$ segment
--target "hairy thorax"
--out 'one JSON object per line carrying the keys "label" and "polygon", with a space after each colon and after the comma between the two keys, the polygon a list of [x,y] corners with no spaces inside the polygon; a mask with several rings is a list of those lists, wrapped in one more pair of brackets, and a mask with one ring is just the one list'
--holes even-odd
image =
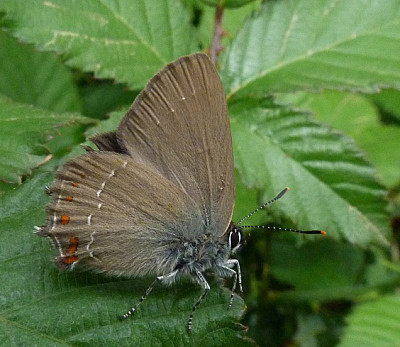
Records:
{"label": "hairy thorax", "polygon": [[170,273],[178,269],[180,275],[188,275],[198,271],[202,272],[206,270],[211,269],[218,273],[223,270],[221,268],[229,257],[230,253],[230,249],[228,247],[224,236],[217,238],[209,234],[203,234],[202,236],[190,241],[186,240],[182,240],[178,242],[169,249],[168,254],[164,259],[163,264],[159,264],[159,269],[169,268]]}

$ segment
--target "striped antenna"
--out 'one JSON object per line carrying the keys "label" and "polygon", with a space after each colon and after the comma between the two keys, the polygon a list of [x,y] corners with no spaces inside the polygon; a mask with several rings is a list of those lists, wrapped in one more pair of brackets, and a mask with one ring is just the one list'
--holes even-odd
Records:
{"label": "striped antenna", "polygon": [[287,231],[305,234],[319,234],[326,235],[326,232],[323,230],[310,230],[306,231],[304,230],[300,230],[288,228],[284,228],[272,226],[240,226],[240,228],[253,228],[266,229],[270,229],[276,231]]}
{"label": "striped antenna", "polygon": [[268,229],[276,231],[287,231],[300,233],[305,234],[319,234],[326,235],[326,232],[323,230],[300,230],[288,228],[284,228],[272,226],[244,226],[240,225],[243,221],[247,219],[253,215],[257,212],[279,199],[288,191],[291,190],[287,187],[284,189],[272,199],[268,201],[264,204],[259,207],[240,220],[237,224],[240,228],[249,228]]}
{"label": "striped antenna", "polygon": [[247,219],[253,215],[257,212],[269,205],[275,201],[281,198],[286,192],[290,190],[289,187],[287,187],[284,189],[277,195],[272,199],[268,201],[259,207],[255,210],[250,213],[246,216],[241,219],[237,224],[239,226],[243,221]]}

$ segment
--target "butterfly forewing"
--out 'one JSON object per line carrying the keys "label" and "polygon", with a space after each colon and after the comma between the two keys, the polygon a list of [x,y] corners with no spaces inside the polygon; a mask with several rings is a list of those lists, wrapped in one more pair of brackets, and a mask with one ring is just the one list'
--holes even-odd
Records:
{"label": "butterfly forewing", "polygon": [[223,234],[227,228],[232,216],[234,201],[234,177],[232,143],[226,99],[221,81],[214,66],[205,54],[195,54],[178,60],[170,64],[152,79],[120,123],[117,133],[117,139],[122,148],[134,159],[156,170],[185,193],[193,198],[201,212],[204,223],[209,231],[218,235]]}
{"label": "butterfly forewing", "polygon": [[201,213],[192,199],[175,185],[149,166],[135,161],[127,155],[104,152],[91,152],[70,161],[58,172],[55,184],[52,189],[54,199],[48,208],[48,224],[39,234],[51,237],[60,254],[55,263],[61,268],[68,269],[78,261],[97,270],[117,274],[141,276],[150,273],[161,273],[173,271],[176,264],[169,260],[168,255],[182,240],[181,236],[184,229],[192,230],[197,233],[204,229]]}

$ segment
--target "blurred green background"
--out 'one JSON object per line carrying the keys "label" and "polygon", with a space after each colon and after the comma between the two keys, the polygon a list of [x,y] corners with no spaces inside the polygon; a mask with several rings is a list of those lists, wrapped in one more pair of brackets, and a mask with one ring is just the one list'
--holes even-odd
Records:
{"label": "blurred green background", "polygon": [[[399,255],[400,127],[400,0],[361,2],[357,0],[196,1],[140,0],[41,1],[1,0],[0,5],[0,202],[0,345],[11,345],[166,345],[355,346],[394,346],[400,339]],[[235,296],[233,310],[226,311],[231,281],[213,280],[210,295],[195,314],[195,333],[188,337],[184,328],[188,315],[201,290],[188,280],[169,288],[157,287],[133,318],[122,323],[116,318],[139,298],[153,279],[115,279],[80,270],[64,274],[52,267],[50,246],[45,241],[31,235],[32,226],[45,224],[45,206],[49,202],[43,187],[51,184],[55,171],[64,161],[85,151],[78,145],[95,133],[115,129],[119,121],[150,78],[168,63],[181,56],[200,51],[209,52],[213,37],[216,9],[223,10],[223,48],[217,66],[226,92],[231,121],[236,173],[236,203],[233,221],[237,221],[288,185],[291,189],[285,197],[245,222],[251,225],[265,225],[304,229],[325,229],[326,236],[246,229],[247,244],[239,254],[244,282],[244,297]]]}

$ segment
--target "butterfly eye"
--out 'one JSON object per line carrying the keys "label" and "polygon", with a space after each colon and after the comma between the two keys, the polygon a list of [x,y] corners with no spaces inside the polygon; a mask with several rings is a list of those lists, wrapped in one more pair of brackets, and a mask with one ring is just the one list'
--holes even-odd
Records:
{"label": "butterfly eye", "polygon": [[233,253],[237,251],[240,247],[242,243],[242,234],[241,230],[237,228],[233,228],[231,232],[229,234],[228,245],[232,252]]}

